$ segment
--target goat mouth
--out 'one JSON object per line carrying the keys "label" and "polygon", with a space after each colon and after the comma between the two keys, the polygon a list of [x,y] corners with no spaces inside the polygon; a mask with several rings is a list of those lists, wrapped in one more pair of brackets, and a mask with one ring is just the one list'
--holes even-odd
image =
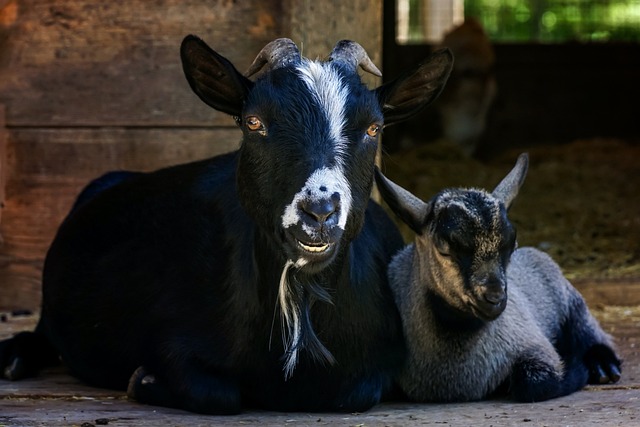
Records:
{"label": "goat mouth", "polygon": [[486,321],[490,321],[494,320],[500,316],[504,310],[506,306],[506,301],[496,304],[489,304],[481,302],[476,302],[475,304],[471,304],[471,309],[475,316],[481,319]]}
{"label": "goat mouth", "polygon": [[316,231],[316,235],[312,235],[301,227],[292,227],[283,231],[283,236],[285,244],[285,249],[290,260],[302,262],[301,266],[304,265],[304,270],[307,272],[319,271],[328,265],[335,257],[340,246],[341,229]]}
{"label": "goat mouth", "polygon": [[303,250],[307,252],[315,254],[319,254],[328,251],[332,245],[331,243],[316,243],[304,242],[297,240],[298,246]]}

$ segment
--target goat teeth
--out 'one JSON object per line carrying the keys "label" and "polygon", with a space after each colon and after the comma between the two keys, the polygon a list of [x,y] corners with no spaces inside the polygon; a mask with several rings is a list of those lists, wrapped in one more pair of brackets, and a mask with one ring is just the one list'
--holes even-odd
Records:
{"label": "goat teeth", "polygon": [[330,245],[328,244],[316,245],[310,246],[300,242],[297,243],[305,250],[309,252],[313,252],[318,253],[327,250]]}

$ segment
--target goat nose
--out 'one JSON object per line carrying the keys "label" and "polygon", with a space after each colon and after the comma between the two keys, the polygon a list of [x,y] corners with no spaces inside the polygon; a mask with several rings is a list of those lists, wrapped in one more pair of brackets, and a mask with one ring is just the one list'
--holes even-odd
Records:
{"label": "goat nose", "polygon": [[338,216],[333,214],[337,212],[339,204],[335,197],[317,200],[304,200],[300,205],[300,209],[313,220],[320,224],[328,224]]}

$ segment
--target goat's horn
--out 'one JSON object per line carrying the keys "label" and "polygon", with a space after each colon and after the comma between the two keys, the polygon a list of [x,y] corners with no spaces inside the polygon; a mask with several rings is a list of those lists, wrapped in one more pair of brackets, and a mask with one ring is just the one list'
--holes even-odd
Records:
{"label": "goat's horn", "polygon": [[282,67],[292,62],[300,60],[300,54],[298,49],[293,41],[287,38],[279,38],[267,44],[259,53],[249,68],[245,73],[245,77],[250,77],[262,69],[265,64],[269,64],[271,69],[274,69]]}
{"label": "goat's horn", "polygon": [[371,60],[363,47],[356,42],[348,40],[342,40],[337,43],[329,56],[329,60],[340,61],[349,64],[353,67],[354,71],[360,66],[364,70],[381,78],[382,74]]}

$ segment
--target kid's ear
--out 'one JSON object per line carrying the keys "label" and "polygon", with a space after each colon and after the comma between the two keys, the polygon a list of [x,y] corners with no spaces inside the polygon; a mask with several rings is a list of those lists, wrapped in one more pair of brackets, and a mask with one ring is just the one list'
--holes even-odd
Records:
{"label": "kid's ear", "polygon": [[525,179],[528,169],[528,154],[525,153],[520,154],[514,167],[496,187],[491,194],[502,202],[507,210],[508,210],[519,191]]}

